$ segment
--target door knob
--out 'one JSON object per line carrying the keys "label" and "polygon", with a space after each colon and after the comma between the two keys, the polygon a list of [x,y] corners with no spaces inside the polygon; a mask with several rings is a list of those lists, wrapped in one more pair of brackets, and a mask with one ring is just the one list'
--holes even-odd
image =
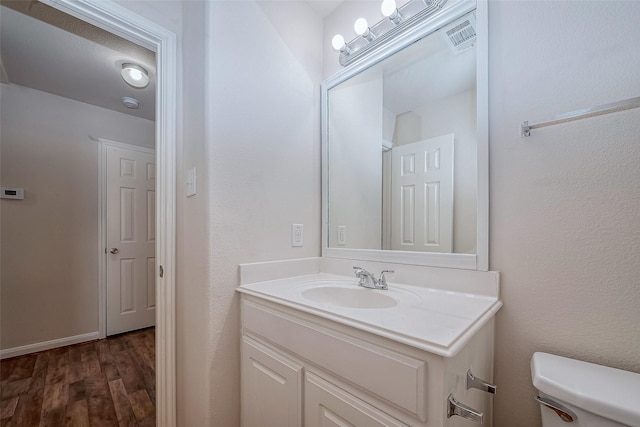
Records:
{"label": "door knob", "polygon": [[111,248],[110,252],[111,254],[115,254],[119,253],[119,249],[117,248]]}

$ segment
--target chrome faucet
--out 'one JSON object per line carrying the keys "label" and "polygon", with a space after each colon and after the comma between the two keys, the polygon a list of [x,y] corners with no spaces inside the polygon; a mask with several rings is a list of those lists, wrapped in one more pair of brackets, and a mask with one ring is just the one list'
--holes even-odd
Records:
{"label": "chrome faucet", "polygon": [[356,276],[359,280],[359,286],[361,286],[372,289],[379,289],[384,290],[388,289],[386,280],[385,273],[394,273],[394,270],[383,270],[380,275],[379,279],[376,279],[374,275],[363,268],[354,266],[353,268]]}

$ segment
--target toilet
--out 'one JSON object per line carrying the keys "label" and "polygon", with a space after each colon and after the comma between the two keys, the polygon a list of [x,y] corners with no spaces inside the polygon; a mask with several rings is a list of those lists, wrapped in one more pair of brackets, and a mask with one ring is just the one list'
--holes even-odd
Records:
{"label": "toilet", "polygon": [[625,426],[640,427],[640,374],[625,371],[545,353],[535,352],[531,360],[531,376],[538,393],[535,399],[540,403],[543,427],[616,427]]}

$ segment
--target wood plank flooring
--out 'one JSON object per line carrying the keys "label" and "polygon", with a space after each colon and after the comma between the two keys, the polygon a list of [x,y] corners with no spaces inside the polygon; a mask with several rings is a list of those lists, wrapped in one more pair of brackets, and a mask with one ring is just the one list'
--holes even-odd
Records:
{"label": "wood plank flooring", "polygon": [[0,427],[58,427],[62,426],[93,427],[119,426],[136,427],[155,426],[155,328],[149,328],[90,342],[41,352],[0,361]]}

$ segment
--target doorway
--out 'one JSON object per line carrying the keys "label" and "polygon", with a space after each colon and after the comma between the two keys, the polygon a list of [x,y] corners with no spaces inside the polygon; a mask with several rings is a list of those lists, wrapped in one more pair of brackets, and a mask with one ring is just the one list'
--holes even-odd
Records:
{"label": "doorway", "polygon": [[156,217],[156,257],[157,261],[156,276],[157,287],[156,302],[156,375],[157,427],[172,427],[176,425],[175,397],[175,234],[176,226],[175,212],[177,107],[177,41],[176,34],[144,18],[113,2],[101,0],[87,0],[80,2],[73,0],[40,0],[44,3],[119,36],[152,50],[156,53],[158,74],[156,86],[156,149],[157,180]]}

